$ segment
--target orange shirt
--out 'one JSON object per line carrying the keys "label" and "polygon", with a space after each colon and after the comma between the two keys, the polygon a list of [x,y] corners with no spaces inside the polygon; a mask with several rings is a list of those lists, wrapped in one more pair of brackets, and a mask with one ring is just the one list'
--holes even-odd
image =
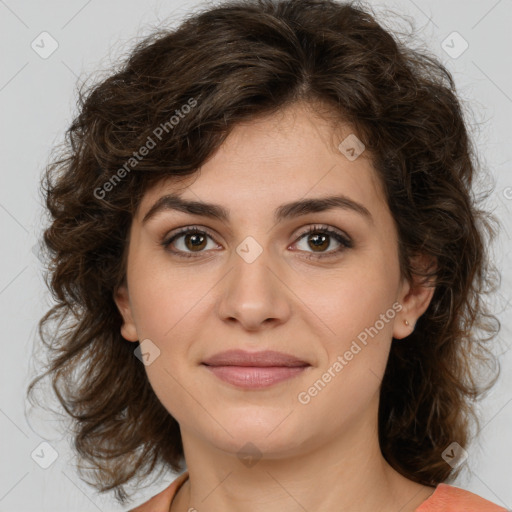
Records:
{"label": "orange shirt", "polygon": [[[457,487],[444,483],[440,483],[436,487],[432,495],[417,508],[414,512],[509,512],[508,510],[492,502],[485,499],[478,495]],[[177,478],[165,489],[146,502],[131,510],[130,512],[168,512],[172,501],[178,490],[181,486],[188,478],[188,472],[186,471]]]}

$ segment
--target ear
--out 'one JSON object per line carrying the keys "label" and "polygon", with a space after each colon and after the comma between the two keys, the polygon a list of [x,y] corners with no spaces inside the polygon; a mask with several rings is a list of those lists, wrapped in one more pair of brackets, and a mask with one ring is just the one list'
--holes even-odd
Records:
{"label": "ear", "polygon": [[[393,337],[397,339],[402,339],[410,335],[414,330],[415,325],[420,316],[427,310],[435,291],[435,284],[432,279],[428,280],[420,276],[413,274],[412,282],[404,279],[400,289],[399,295],[397,300],[402,305],[402,309],[396,317],[393,333]],[[436,267],[437,263],[434,257],[430,257],[424,254],[413,257],[411,262],[414,269],[430,270],[432,267]],[[406,319],[409,325],[405,324]]]}
{"label": "ear", "polygon": [[128,291],[126,284],[122,284],[114,293],[114,300],[120,313],[123,318],[123,324],[121,327],[121,334],[126,340],[134,342],[139,340],[132,314]]}

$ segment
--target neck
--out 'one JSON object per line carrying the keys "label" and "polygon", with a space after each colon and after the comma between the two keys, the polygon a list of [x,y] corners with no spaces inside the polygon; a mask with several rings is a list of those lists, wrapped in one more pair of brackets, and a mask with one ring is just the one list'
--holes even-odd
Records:
{"label": "neck", "polygon": [[235,449],[221,449],[207,440],[196,436],[189,430],[182,428],[182,437],[189,478],[173,501],[172,512],[203,510],[229,512],[243,510],[250,512],[295,512],[299,510],[320,510],[327,512],[356,510],[361,512],[413,511],[435,490],[407,479],[397,472],[385,461],[380,450],[376,426],[368,421],[360,421],[335,438],[312,441],[289,450],[285,455],[283,450],[263,453],[260,460],[247,458],[240,459]]}

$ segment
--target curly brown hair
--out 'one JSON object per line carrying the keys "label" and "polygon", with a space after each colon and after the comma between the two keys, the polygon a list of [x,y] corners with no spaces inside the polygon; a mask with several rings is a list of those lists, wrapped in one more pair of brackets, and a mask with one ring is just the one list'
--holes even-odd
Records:
{"label": "curly brown hair", "polygon": [[[480,425],[473,403],[492,387],[499,375],[499,365],[487,344],[499,333],[500,324],[482,298],[493,289],[488,245],[496,235],[493,216],[480,207],[473,183],[480,165],[450,71],[425,50],[413,49],[378,23],[370,6],[326,0],[236,0],[189,15],[177,28],[157,30],[136,45],[119,69],[97,84],[79,88],[79,112],[68,129],[61,153],[48,164],[41,183],[51,220],[43,235],[49,258],[46,279],[56,303],[39,322],[39,332],[48,354],[48,368],[28,386],[29,399],[35,384],[48,374],[57,397],[74,424],[74,446],[82,461],[91,462],[94,476],[91,483],[102,492],[113,490],[120,503],[129,498],[123,485],[135,478],[148,477],[158,466],[180,472],[184,464],[179,424],[160,403],[131,344],[120,335],[122,319],[112,296],[125,279],[129,226],[145,192],[161,179],[192,175],[217,150],[237,123],[277,112],[296,102],[325,105],[330,113],[349,125],[365,147],[382,182],[399,237],[400,270],[408,280],[416,275],[435,279],[436,290],[429,306],[406,341],[393,341],[381,389],[379,413],[379,441],[384,458],[403,476],[427,486],[455,478],[463,466],[453,469],[440,455],[453,440],[465,448],[470,440],[472,424]],[[420,253],[436,258],[437,269],[414,269],[412,256]],[[478,371],[490,362],[498,367],[495,378],[484,382]]]}

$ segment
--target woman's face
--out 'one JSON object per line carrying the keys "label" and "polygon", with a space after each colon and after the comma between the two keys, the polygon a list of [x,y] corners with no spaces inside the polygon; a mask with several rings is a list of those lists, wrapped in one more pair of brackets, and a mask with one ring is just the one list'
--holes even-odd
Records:
{"label": "woman's face", "polygon": [[[344,434],[376,435],[378,394],[392,339],[406,337],[430,301],[431,291],[414,291],[399,273],[397,232],[376,175],[366,154],[348,138],[341,150],[336,148],[351,132],[335,132],[329,123],[297,104],[272,117],[237,126],[219,150],[195,175],[180,183],[174,177],[147,191],[132,222],[127,268],[127,287],[120,288],[115,299],[124,318],[122,333],[127,340],[140,341],[147,375],[157,396],[180,425],[183,436],[234,453],[247,446],[272,458],[292,455],[332,441]],[[171,193],[186,202],[207,203],[193,213],[171,207],[176,201],[158,201]],[[268,350],[285,355],[256,361],[249,356]],[[335,196],[340,197],[328,209],[313,201]],[[198,232],[182,234],[168,241],[184,227],[194,227]],[[225,220],[204,212],[214,210],[226,214]],[[230,350],[245,352],[224,356],[218,354]],[[304,207],[292,206],[305,201]]]}

